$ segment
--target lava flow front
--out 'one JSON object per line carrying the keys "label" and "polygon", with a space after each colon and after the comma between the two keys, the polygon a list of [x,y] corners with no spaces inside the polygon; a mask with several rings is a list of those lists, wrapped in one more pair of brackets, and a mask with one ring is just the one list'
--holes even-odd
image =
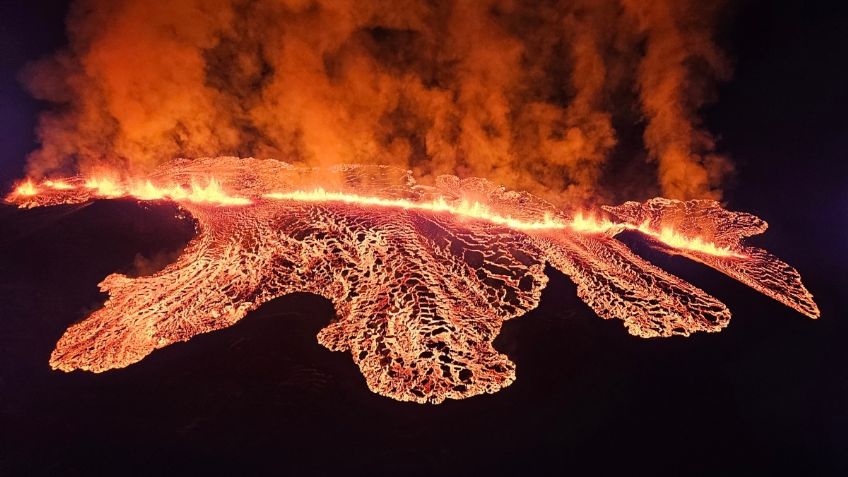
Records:
{"label": "lava flow front", "polygon": [[175,262],[153,275],[132,278],[119,274],[108,275],[99,286],[110,295],[104,306],[67,330],[49,359],[52,367],[67,371],[78,369],[99,372],[134,364],[156,349],[202,333],[230,326],[264,302],[292,292],[312,292],[333,301],[339,318],[319,332],[318,340],[331,350],[349,351],[373,392],[401,400],[436,403],[499,390],[515,380],[514,364],[491,346],[503,323],[536,307],[547,280],[544,269],[547,263],[574,280],[579,295],[600,317],[621,319],[631,335],[654,337],[720,331],[731,318],[726,306],[700,289],[646,262],[613,237],[624,229],[640,232],[662,249],[700,261],[815,319],[820,312],[794,269],[767,252],[741,243],[742,238],[763,232],[767,223],[749,214],[725,211],[714,201],[676,201],[661,199],[604,208],[615,220],[565,212],[527,193],[508,191],[485,180],[440,176],[433,187],[418,185],[406,170],[374,166],[340,166],[320,172],[276,161],[224,157],[170,162],[139,181],[78,177],[20,184],[5,200],[22,207],[79,203],[101,198],[175,201],[198,221],[198,233]]}

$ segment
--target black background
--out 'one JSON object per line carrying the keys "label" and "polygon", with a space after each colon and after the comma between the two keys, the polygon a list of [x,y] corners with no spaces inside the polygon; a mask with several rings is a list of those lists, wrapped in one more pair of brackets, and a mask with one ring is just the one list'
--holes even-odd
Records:
{"label": "black background", "polygon": [[[620,322],[600,320],[579,300],[569,279],[553,271],[539,309],[505,325],[495,344],[518,364],[518,381],[497,394],[431,406],[401,403],[370,393],[348,354],[329,352],[316,343],[315,334],[335,316],[330,302],[311,295],[292,295],[270,302],[235,326],[157,351],[135,366],[102,374],[52,372],[46,362],[63,330],[104,301],[95,284],[112,271],[130,271],[136,256],[157,257],[179,249],[192,235],[192,223],[175,218],[176,208],[118,201],[26,211],[0,206],[0,475],[264,474],[441,475],[559,474],[696,475],[848,475],[848,325],[843,298],[848,280],[848,166],[848,16],[823,2],[736,2],[720,34],[736,64],[734,79],[720,88],[719,101],[704,112],[706,123],[719,137],[719,149],[732,155],[738,174],[726,196],[730,208],[755,213],[770,222],[769,232],[753,240],[798,268],[822,309],[822,319],[811,320],[717,273],[679,257],[667,257],[644,248],[635,237],[625,237],[641,254],[726,302],[735,316],[723,333],[661,340],[644,340],[628,336]],[[0,19],[0,182],[6,188],[21,172],[26,153],[35,147],[32,131],[40,106],[20,88],[15,76],[22,65],[64,44],[62,2],[3,2]]]}

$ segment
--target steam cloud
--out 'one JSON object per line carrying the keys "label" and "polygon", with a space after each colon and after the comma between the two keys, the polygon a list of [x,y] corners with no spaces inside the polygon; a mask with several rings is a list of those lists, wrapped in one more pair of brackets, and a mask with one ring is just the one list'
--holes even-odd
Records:
{"label": "steam cloud", "polygon": [[68,18],[69,48],[27,67],[22,78],[36,97],[56,103],[56,107],[42,115],[38,128],[41,147],[30,155],[29,172],[35,176],[72,168],[91,173],[103,167],[138,173],[175,157],[231,155],[269,157],[315,165],[357,162],[391,164],[413,169],[420,178],[442,173],[477,176],[560,200],[584,201],[604,196],[602,183],[617,142],[616,123],[644,120],[643,142],[662,193],[671,198],[717,198],[730,162],[714,153],[714,138],[700,125],[696,112],[710,97],[712,81],[728,77],[728,65],[711,38],[718,7],[714,2],[661,0],[477,1],[453,0],[181,0],[161,3],[142,0],[77,0]]}

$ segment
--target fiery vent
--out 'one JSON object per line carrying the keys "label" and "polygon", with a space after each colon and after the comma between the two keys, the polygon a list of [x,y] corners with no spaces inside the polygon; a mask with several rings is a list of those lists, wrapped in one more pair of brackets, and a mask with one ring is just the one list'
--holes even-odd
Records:
{"label": "fiery vent", "polygon": [[744,237],[764,232],[767,223],[752,215],[726,211],[713,201],[677,201],[661,199],[604,208],[612,218],[563,211],[527,193],[508,191],[485,180],[440,176],[433,187],[418,185],[404,169],[375,166],[339,166],[317,172],[272,160],[213,158],[190,161],[177,160],[138,181],[76,177],[37,183],[25,181],[6,198],[21,208],[76,203],[102,198],[131,197],[140,200],[174,200],[197,220],[198,233],[175,262],[154,275],[133,278],[113,273],[99,284],[110,296],[104,306],[67,330],[50,358],[51,367],[67,371],[78,369],[100,372],[136,363],[154,350],[202,333],[230,326],[264,302],[292,292],[312,292],[332,300],[340,318],[319,332],[318,340],[331,350],[349,351],[374,392],[400,400],[435,403],[498,390],[515,380],[514,364],[491,346],[503,322],[536,307],[547,280],[543,270],[547,263],[568,275],[577,285],[578,294],[600,317],[622,319],[631,335],[654,337],[720,331],[731,318],[725,305],[694,286],[646,262],[613,237],[624,229],[638,231],[665,250],[700,261],[815,319],[820,313],[796,270],[763,250],[742,244]]}

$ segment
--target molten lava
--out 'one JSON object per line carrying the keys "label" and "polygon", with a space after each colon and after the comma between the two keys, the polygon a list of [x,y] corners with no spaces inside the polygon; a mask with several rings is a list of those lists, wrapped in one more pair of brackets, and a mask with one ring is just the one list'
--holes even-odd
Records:
{"label": "molten lava", "polygon": [[75,187],[62,180],[45,180],[42,184],[47,187],[58,190],[69,190]]}
{"label": "molten lava", "polygon": [[566,223],[554,219],[547,213],[542,220],[534,221],[527,221],[497,214],[478,201],[461,200],[453,205],[440,196],[434,200],[417,202],[405,199],[388,199],[372,196],[335,192],[328,192],[319,187],[311,191],[297,191],[286,193],[271,193],[264,196],[271,199],[313,202],[338,202],[363,206],[394,207],[410,210],[418,210],[434,212],[446,212],[456,216],[482,220],[520,230],[559,229],[567,227]]}
{"label": "molten lava", "polygon": [[166,187],[156,187],[148,180],[143,183],[131,186],[125,195],[142,200],[153,200],[170,199],[178,202],[183,201],[233,206],[250,204],[251,200],[241,197],[231,196],[224,192],[216,179],[212,178],[205,187],[192,182],[189,188],[174,184]]}
{"label": "molten lava", "polygon": [[31,179],[27,179],[26,181],[17,186],[14,190],[11,195],[18,198],[34,196],[34,195],[38,194],[38,191],[33,183]]}
{"label": "molten lava", "polygon": [[[439,402],[498,390],[515,380],[514,364],[491,346],[503,322],[536,307],[546,282],[545,264],[558,268],[576,283],[578,295],[601,317],[622,319],[629,332],[642,338],[718,331],[728,324],[731,312],[713,296],[639,258],[613,236],[625,230],[640,232],[663,249],[698,260],[814,318],[820,313],[796,271],[766,251],[741,244],[742,238],[765,231],[766,223],[750,214],[725,211],[714,201],[674,201],[661,199],[604,208],[615,220],[565,212],[529,194],[505,190],[485,180],[440,176],[433,187],[418,185],[405,170],[372,166],[336,166],[313,181],[313,171],[272,160],[211,158],[165,164],[148,177],[133,181],[78,177],[19,185],[6,199],[22,208],[86,202],[99,198],[131,197],[137,200],[174,200],[197,220],[198,233],[175,262],[153,275],[131,278],[121,274],[108,275],[99,286],[110,295],[104,306],[67,330],[49,359],[52,367],[66,371],[81,369],[99,372],[136,363],[155,349],[233,324],[263,303],[291,292],[314,292],[334,302],[339,318],[319,332],[318,340],[329,349],[350,352],[372,391],[401,400]],[[333,183],[332,193],[319,186]]]}
{"label": "molten lava", "polygon": [[[29,179],[17,187],[7,199],[11,201],[17,200],[21,207],[30,207],[39,205],[36,196],[50,197],[50,189],[57,191],[72,191],[78,189],[86,189],[91,198],[117,198],[126,197],[141,200],[171,200],[177,202],[209,203],[225,206],[235,206],[251,204],[250,200],[242,197],[232,196],[223,191],[220,184],[214,177],[207,180],[207,186],[199,185],[194,179],[187,185],[173,183],[163,186],[154,185],[151,180],[135,181],[121,181],[107,177],[97,177],[84,178],[77,177],[68,179],[45,180],[37,186]],[[81,193],[76,193],[74,199],[66,195],[68,202],[77,201]],[[20,201],[24,197],[30,197],[31,201]]]}
{"label": "molten lava", "polygon": [[637,225],[625,222],[618,223],[606,219],[600,220],[592,216],[585,217],[582,213],[578,213],[568,225],[577,231],[585,233],[603,233],[614,235],[625,230],[635,230],[660,242],[673,249],[688,250],[723,257],[745,258],[745,256],[729,247],[720,246],[699,236],[689,237],[667,226],[662,227],[659,231],[655,230],[647,220]]}
{"label": "molten lava", "polygon": [[[461,200],[451,204],[442,197],[427,201],[366,196],[353,193],[329,192],[320,187],[307,191],[275,192],[264,194],[262,198],[308,202],[338,202],[363,206],[388,207],[436,212],[444,212],[460,217],[482,220],[520,230],[572,229],[584,233],[601,233],[613,236],[624,230],[637,230],[673,248],[691,250],[718,256],[745,258],[727,247],[720,247],[699,237],[687,237],[667,226],[656,232],[645,222],[637,226],[627,223],[616,223],[606,219],[600,220],[591,215],[587,217],[579,212],[569,221],[555,219],[547,212],[541,220],[521,220],[508,215],[500,215],[478,201]],[[140,200],[172,200],[176,202],[186,201],[198,203],[211,203],[221,205],[246,205],[251,203],[251,199],[231,196],[224,192],[216,179],[210,179],[204,188],[193,182],[190,187],[172,184],[164,187],[156,186],[149,180],[142,182],[136,181],[127,186],[108,178],[95,177],[84,180],[85,187],[94,191],[96,197],[109,198],[128,197]],[[39,193],[32,180],[28,180],[12,194],[18,196],[34,196]],[[77,188],[64,180],[46,180],[40,185],[57,190],[71,190]],[[21,203],[21,207],[28,207],[28,203]]]}

